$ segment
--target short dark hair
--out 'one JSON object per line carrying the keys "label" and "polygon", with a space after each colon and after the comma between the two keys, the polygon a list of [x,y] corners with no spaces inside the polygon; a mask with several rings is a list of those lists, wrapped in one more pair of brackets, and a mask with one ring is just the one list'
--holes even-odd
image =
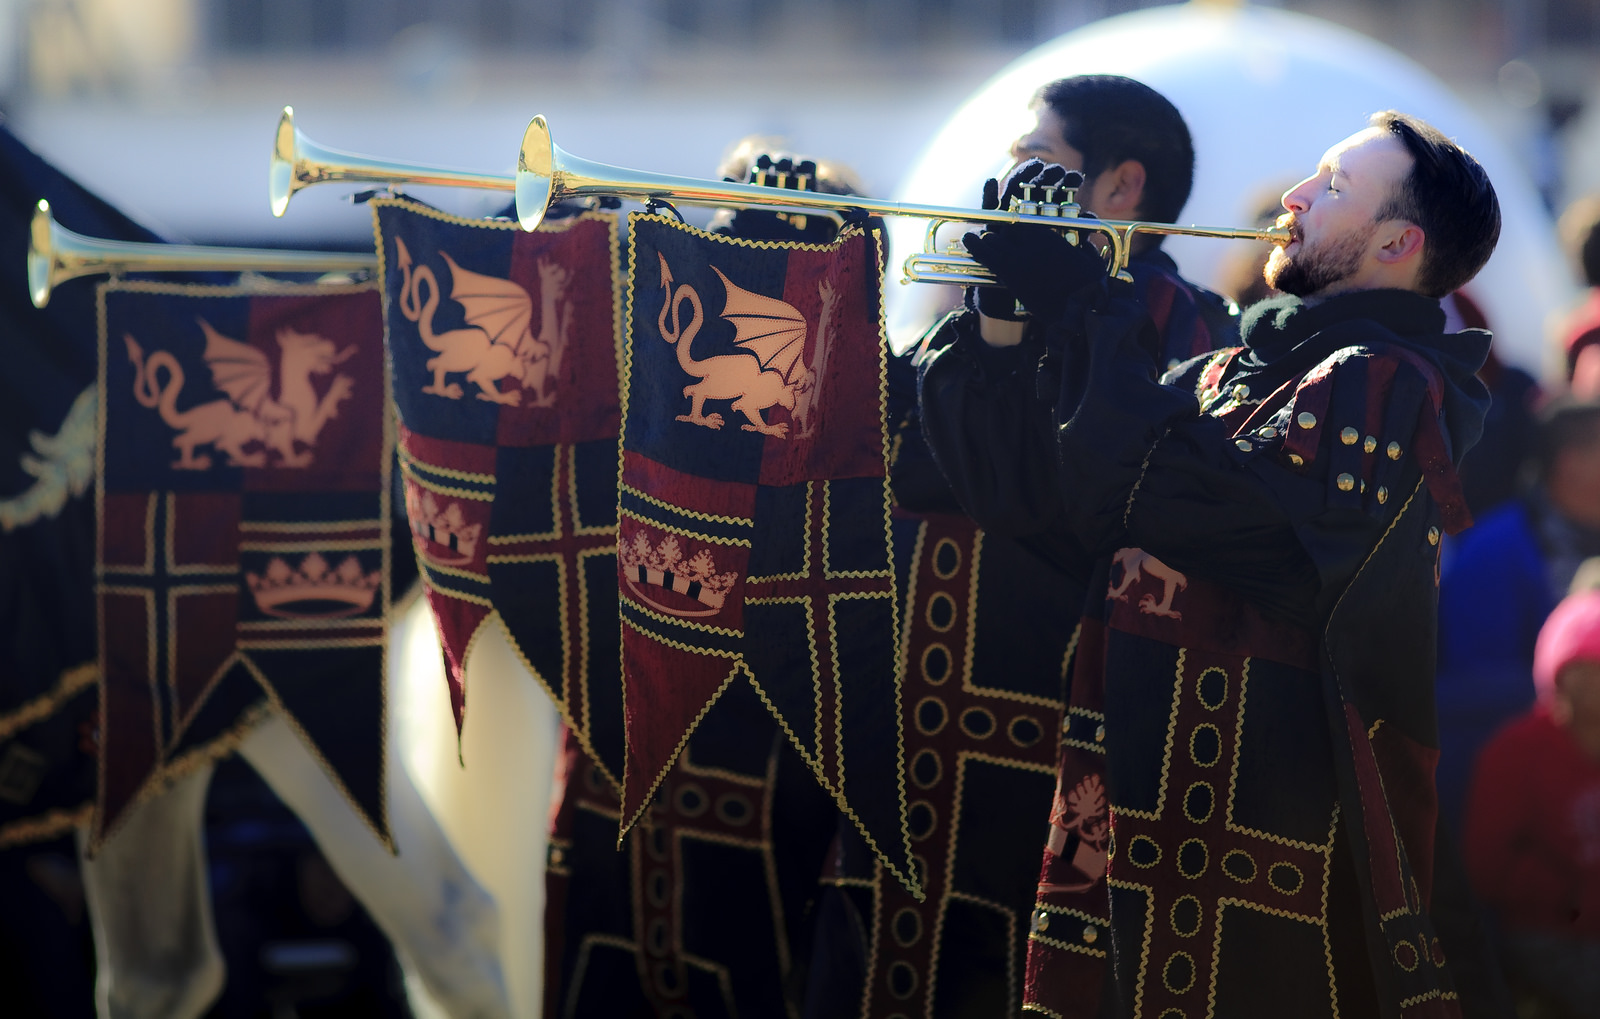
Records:
{"label": "short dark hair", "polygon": [[1371,115],[1370,126],[1385,130],[1399,139],[1413,159],[1412,168],[1377,214],[1377,220],[1401,219],[1421,227],[1426,239],[1416,288],[1429,297],[1442,297],[1469,282],[1487,262],[1500,237],[1501,217],[1497,196],[1486,172],[1475,158],[1435,128],[1419,119],[1390,109]]}
{"label": "short dark hair", "polygon": [[1084,155],[1085,165],[1079,168],[1090,178],[1129,159],[1138,160],[1145,168],[1146,179],[1139,214],[1150,221],[1174,222],[1189,197],[1193,182],[1194,152],[1188,127],[1176,107],[1160,93],[1133,79],[1112,75],[1083,75],[1056,80],[1038,89],[1032,103],[1047,105],[1065,124],[1065,142]]}
{"label": "short dark hair", "polygon": [[1600,195],[1588,195],[1573,202],[1561,216],[1559,226],[1563,242],[1577,262],[1584,278],[1585,284],[1592,287],[1600,287]]}
{"label": "short dark hair", "polygon": [[1569,448],[1587,447],[1600,440],[1600,401],[1564,395],[1553,399],[1540,409],[1531,458],[1535,479],[1542,484],[1548,480],[1560,455]]}

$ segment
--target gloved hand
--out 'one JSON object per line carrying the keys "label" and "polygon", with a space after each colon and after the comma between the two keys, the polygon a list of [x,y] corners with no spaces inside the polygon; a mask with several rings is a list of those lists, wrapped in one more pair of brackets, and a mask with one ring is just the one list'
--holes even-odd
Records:
{"label": "gloved hand", "polygon": [[[767,208],[745,207],[732,213],[731,218],[714,222],[712,231],[752,240],[785,240],[825,243],[831,241],[836,233],[833,221],[829,216],[778,212]],[[798,160],[785,155],[775,159],[769,153],[762,153],[755,160],[751,168],[752,179],[759,172],[765,175],[764,185],[777,188],[777,175],[785,174],[784,187],[791,190],[816,191],[816,163],[811,159]],[[732,177],[723,179],[737,183],[757,183],[753,180],[735,182]]]}
{"label": "gloved hand", "polygon": [[[1052,227],[999,223],[980,233],[964,234],[963,244],[976,261],[993,271],[1003,286],[975,288],[974,300],[980,312],[990,317],[1016,319],[1015,306],[1018,301],[1030,315],[1043,319],[1057,319],[1066,311],[1071,297],[1086,287],[1098,283],[1106,274],[1103,262],[1093,246],[1082,240],[1075,246]],[[1024,183],[1038,187],[1059,185],[1069,173],[1063,167],[1034,159],[1019,166],[1010,173],[1003,185],[992,179],[985,184],[983,206],[986,210],[1008,208],[1012,197],[1021,198]]]}

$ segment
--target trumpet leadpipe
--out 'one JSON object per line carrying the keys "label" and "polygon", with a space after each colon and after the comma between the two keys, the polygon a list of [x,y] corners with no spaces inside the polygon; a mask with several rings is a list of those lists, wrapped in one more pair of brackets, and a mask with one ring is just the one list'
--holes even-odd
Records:
{"label": "trumpet leadpipe", "polygon": [[55,285],[87,275],[149,272],[246,271],[317,273],[375,271],[378,263],[375,254],[238,248],[121,241],[90,237],[67,229],[55,222],[48,201],[39,201],[30,224],[27,269],[30,296],[35,307],[45,308]]}

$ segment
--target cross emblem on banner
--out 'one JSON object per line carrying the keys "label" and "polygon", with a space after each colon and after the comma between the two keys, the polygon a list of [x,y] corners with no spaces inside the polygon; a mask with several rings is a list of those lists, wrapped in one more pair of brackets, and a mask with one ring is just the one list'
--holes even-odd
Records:
{"label": "cross emblem on banner", "polygon": [[1325,926],[1323,897],[1333,840],[1337,807],[1330,802],[1328,843],[1319,846],[1248,828],[1233,820],[1242,706],[1247,695],[1251,660],[1190,649],[1181,652],[1161,790],[1154,812],[1111,806],[1115,846],[1109,880],[1112,888],[1142,891],[1148,896],[1148,938],[1140,964],[1141,1014],[1158,1015],[1170,1009],[1203,1015],[1220,927],[1231,910],[1249,910]]}
{"label": "cross emblem on banner", "polygon": [[[119,555],[108,555],[101,564],[99,589],[103,619],[120,624],[103,629],[109,636],[103,653],[107,678],[121,690],[125,672],[141,687],[146,682],[158,754],[166,752],[189,714],[198,706],[209,686],[209,673],[230,658],[240,585],[238,562],[188,562],[174,545],[179,513],[177,492],[106,496],[122,519],[117,531],[133,540],[117,542]],[[176,632],[179,613],[199,611],[226,625],[225,639],[216,647],[191,648],[167,637]],[[107,733],[108,743],[131,733]],[[152,731],[141,721],[140,738]],[[142,543],[142,555],[133,550]],[[224,495],[217,502],[232,502]]]}
{"label": "cross emblem on banner", "polygon": [[[806,486],[804,567],[797,573],[749,577],[745,585],[745,606],[796,604],[805,608],[810,665],[815,664],[813,733],[791,733],[802,744],[811,745],[812,765],[829,790],[842,797],[839,677],[840,632],[834,624],[834,607],[837,602],[852,599],[893,598],[894,591],[891,571],[837,571],[830,560],[829,525],[829,481],[812,481]],[[756,687],[766,690],[775,678],[761,674],[767,670],[751,668]],[[794,727],[798,719],[783,719],[784,725]],[[747,637],[759,641],[763,635],[747,632]],[[799,748],[804,756],[808,752],[803,745]]]}
{"label": "cross emblem on banner", "polygon": [[[585,523],[580,511],[577,478],[577,446],[570,444],[555,445],[549,500],[551,529],[537,533],[489,534],[486,562],[494,591],[493,600],[507,626],[571,718],[586,722],[589,716],[586,677],[591,654],[591,627],[605,620],[589,620],[591,559],[604,558],[597,571],[609,588],[615,570],[616,530],[614,516],[599,523]],[[559,607],[557,613],[517,611],[517,603],[531,579],[516,567],[547,563],[555,569],[554,583]],[[592,757],[596,756],[586,731],[580,731],[581,742]]]}

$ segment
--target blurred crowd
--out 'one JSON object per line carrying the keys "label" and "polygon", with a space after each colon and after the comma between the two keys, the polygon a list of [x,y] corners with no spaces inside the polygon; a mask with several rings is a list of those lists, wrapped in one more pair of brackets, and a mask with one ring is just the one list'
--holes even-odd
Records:
{"label": "blurred crowd", "polygon": [[[1600,197],[1586,197],[1572,204],[1561,219],[1561,236],[1587,287],[1587,297],[1561,325],[1552,358],[1565,368],[1547,388],[1491,357],[1482,374],[1495,399],[1483,441],[1467,457],[1461,473],[1476,524],[1444,551],[1440,579],[1440,638],[1437,684],[1440,753],[1438,779],[1441,813],[1459,845],[1475,890],[1488,910],[1508,977],[1528,1015],[1600,1017],[1600,327]],[[1466,325],[1485,325],[1476,307],[1456,296],[1457,312]]]}

